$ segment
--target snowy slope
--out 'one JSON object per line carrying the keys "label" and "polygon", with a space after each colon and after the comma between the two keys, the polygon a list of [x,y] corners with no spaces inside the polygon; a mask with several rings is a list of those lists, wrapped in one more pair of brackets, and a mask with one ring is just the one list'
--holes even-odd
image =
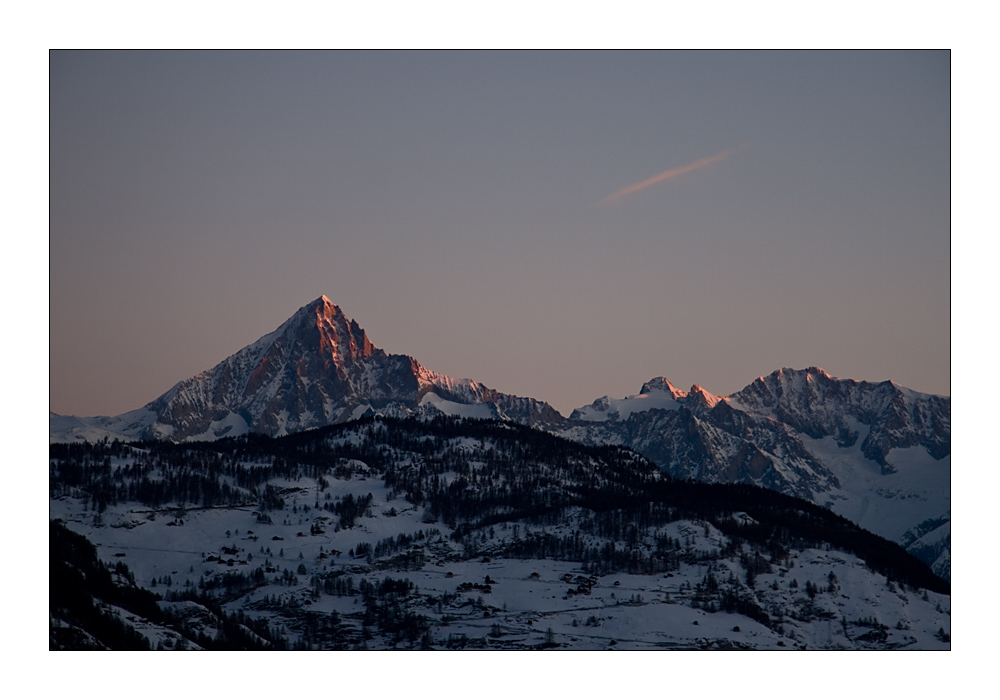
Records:
{"label": "snowy slope", "polygon": [[[183,469],[174,450],[171,467],[152,451],[94,446],[91,458],[61,447],[54,452],[51,515],[94,542],[103,561],[127,564],[141,586],[168,598],[161,605],[185,616],[210,634],[220,624],[203,606],[184,600],[190,590],[217,599],[225,611],[264,621],[293,648],[694,649],[950,649],[950,595],[935,588],[906,584],[875,571],[858,555],[833,544],[795,544],[799,535],[754,545],[756,517],[723,501],[704,505],[712,520],[662,510],[655,514],[625,506],[611,514],[583,506],[590,489],[619,494],[633,488],[654,498],[663,474],[627,452],[596,454],[571,445],[555,451],[555,438],[488,424],[367,421],[274,447],[282,462],[268,458],[267,445],[189,451]],[[156,484],[209,471],[233,488],[232,504],[173,498],[152,504],[126,498],[93,509],[98,493],[83,490],[86,483]],[[151,643],[173,648],[179,640],[163,627],[132,620]],[[288,462],[292,452],[304,458],[320,449],[334,450],[320,468]],[[492,510],[504,492],[529,498],[535,505],[510,501],[510,510]],[[350,518],[334,509],[348,502],[363,504]],[[134,493],[158,502],[163,497],[143,486]],[[528,515],[540,504],[553,504],[549,515]],[[265,488],[282,499],[259,502]],[[372,456],[362,459],[333,456],[346,453]],[[242,501],[252,488],[259,497]],[[250,474],[264,479],[251,487]]]}

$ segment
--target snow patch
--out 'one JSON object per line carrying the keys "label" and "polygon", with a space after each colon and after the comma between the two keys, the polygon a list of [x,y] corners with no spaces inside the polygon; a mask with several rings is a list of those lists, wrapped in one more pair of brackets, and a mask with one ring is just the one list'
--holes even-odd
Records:
{"label": "snow patch", "polygon": [[615,399],[605,396],[597,400],[591,405],[582,407],[572,412],[571,419],[593,422],[616,420],[626,420],[632,413],[643,412],[651,410],[676,410],[680,405],[674,395],[669,392],[661,390],[652,390],[647,393],[628,396],[622,399]]}
{"label": "snow patch", "polygon": [[433,392],[429,392],[421,399],[420,406],[432,406],[445,415],[469,418],[479,418],[488,419],[496,417],[496,412],[492,404],[483,403],[471,404],[464,404],[451,401],[442,398]]}
{"label": "snow patch", "polygon": [[184,442],[207,441],[212,441],[224,437],[229,437],[243,435],[249,432],[249,427],[245,420],[240,416],[234,413],[230,412],[225,418],[211,423],[206,431],[200,434],[188,437]]}

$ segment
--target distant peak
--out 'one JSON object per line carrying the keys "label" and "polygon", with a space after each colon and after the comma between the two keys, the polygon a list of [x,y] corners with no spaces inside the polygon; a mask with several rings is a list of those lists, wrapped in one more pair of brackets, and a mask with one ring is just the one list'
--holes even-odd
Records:
{"label": "distant peak", "polygon": [[340,307],[332,302],[327,296],[323,295],[300,309],[299,314],[305,314],[308,318],[313,319],[320,324],[332,322],[336,319],[342,319],[346,324],[349,320]]}
{"label": "distant peak", "polygon": [[826,371],[819,367],[813,366],[805,369],[805,373],[809,376],[819,376],[828,379],[833,378]]}
{"label": "distant peak", "polygon": [[707,408],[713,408],[722,398],[703,389],[700,385],[694,384],[688,393],[688,399],[689,403],[701,406]]}
{"label": "distant peak", "polygon": [[[784,367],[774,371],[770,376],[777,378],[780,377],[803,377],[807,379],[813,378],[832,379],[834,378],[822,368],[815,366],[811,366],[804,369],[796,369],[788,367]],[[759,380],[764,381],[766,377],[759,377]]]}
{"label": "distant peak", "polygon": [[339,310],[339,307],[330,300],[326,295],[322,295],[306,307],[312,309],[323,309],[330,308]]}
{"label": "distant peak", "polygon": [[640,395],[648,394],[657,391],[663,392],[671,394],[675,398],[685,395],[683,391],[678,389],[666,378],[661,376],[652,379],[643,384],[640,390]]}
{"label": "distant peak", "polygon": [[298,309],[289,320],[306,315],[329,315],[331,312],[336,313],[342,313],[337,305],[332,302],[327,296],[323,295]]}

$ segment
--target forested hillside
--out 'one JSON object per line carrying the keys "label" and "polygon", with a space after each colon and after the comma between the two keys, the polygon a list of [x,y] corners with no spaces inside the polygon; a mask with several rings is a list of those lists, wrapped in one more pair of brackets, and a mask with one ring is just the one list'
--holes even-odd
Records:
{"label": "forested hillside", "polygon": [[[395,646],[456,647],[487,644],[504,648],[601,648],[623,636],[638,648],[709,648],[714,647],[947,648],[949,585],[903,549],[814,504],[754,486],[673,481],[649,461],[621,446],[588,447],[517,424],[441,417],[428,421],[374,417],[280,438],[249,435],[207,443],[117,442],[58,444],[51,446],[50,483],[53,515],[94,542],[103,560],[130,563],[138,584],[161,597],[157,607],[174,615],[215,618],[184,637],[192,647],[210,648],[227,614],[240,614],[241,629],[253,629],[261,648],[342,648]],[[647,631],[635,620],[615,635],[585,634],[578,627],[597,628],[607,612],[651,607],[662,621]],[[162,641],[162,633],[147,633],[151,647]],[[92,591],[91,598],[113,605],[102,592]],[[693,611],[708,619],[688,620]]]}

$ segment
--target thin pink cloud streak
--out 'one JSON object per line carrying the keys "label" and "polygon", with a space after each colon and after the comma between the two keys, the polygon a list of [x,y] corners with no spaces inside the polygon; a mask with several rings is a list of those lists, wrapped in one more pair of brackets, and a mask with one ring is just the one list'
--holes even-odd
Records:
{"label": "thin pink cloud streak", "polygon": [[602,205],[616,203],[628,195],[645,189],[653,185],[676,178],[691,172],[720,162],[731,154],[733,150],[729,149],[712,156],[700,159],[685,165],[669,169],[644,180],[626,186],[600,200],[597,204]]}

